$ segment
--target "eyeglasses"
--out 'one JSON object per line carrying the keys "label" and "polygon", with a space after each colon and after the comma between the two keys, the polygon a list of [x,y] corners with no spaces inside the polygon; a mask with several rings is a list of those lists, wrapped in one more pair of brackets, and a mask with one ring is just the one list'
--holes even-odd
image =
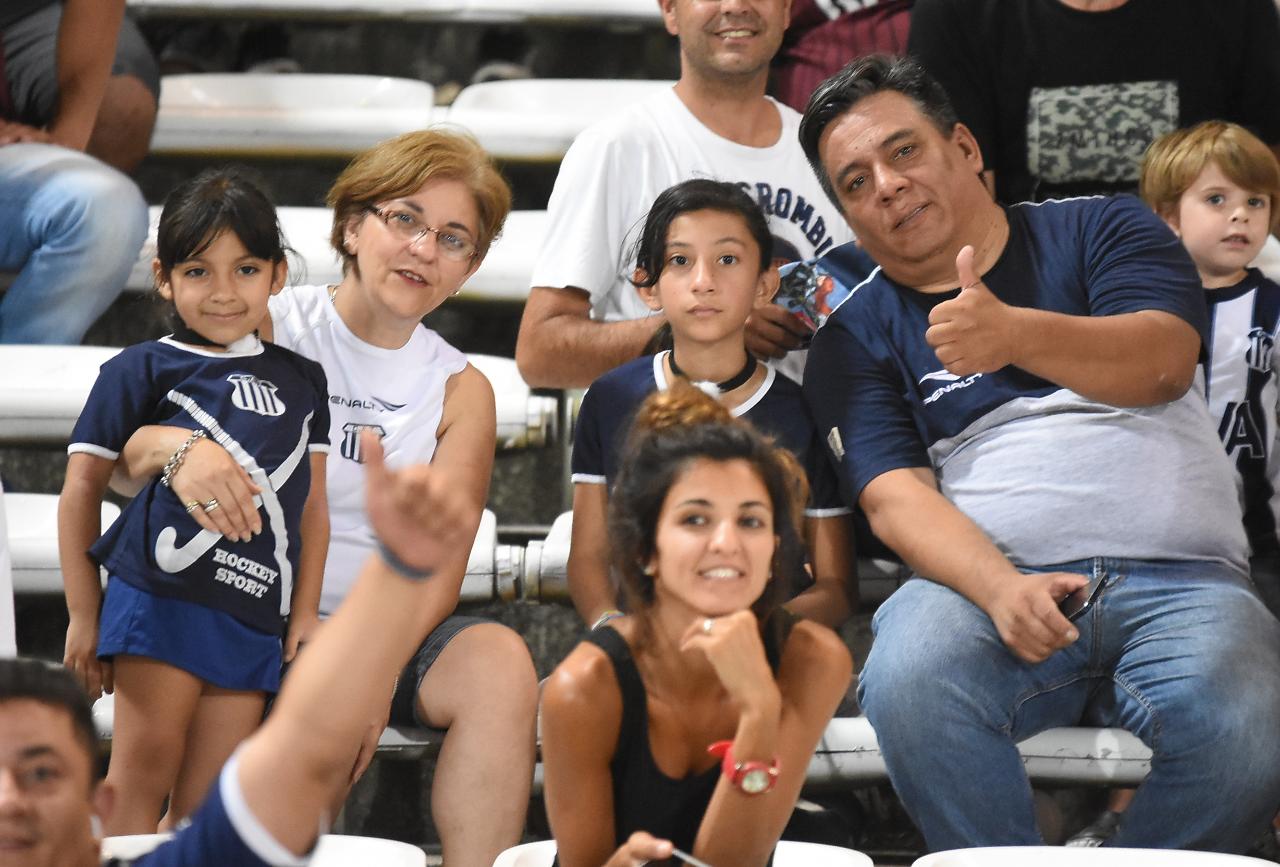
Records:
{"label": "eyeglasses", "polygon": [[468,261],[478,252],[475,243],[466,237],[448,229],[440,229],[426,225],[410,212],[393,208],[381,208],[370,206],[368,211],[378,217],[393,235],[411,245],[420,242],[428,232],[436,236],[438,252],[445,258],[455,261]]}

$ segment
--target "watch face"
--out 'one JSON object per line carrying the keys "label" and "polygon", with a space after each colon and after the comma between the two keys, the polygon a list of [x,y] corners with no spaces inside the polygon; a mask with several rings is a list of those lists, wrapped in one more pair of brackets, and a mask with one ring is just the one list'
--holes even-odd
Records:
{"label": "watch face", "polygon": [[752,768],[744,772],[741,778],[740,787],[746,794],[759,794],[768,790],[771,782],[770,775],[765,768]]}

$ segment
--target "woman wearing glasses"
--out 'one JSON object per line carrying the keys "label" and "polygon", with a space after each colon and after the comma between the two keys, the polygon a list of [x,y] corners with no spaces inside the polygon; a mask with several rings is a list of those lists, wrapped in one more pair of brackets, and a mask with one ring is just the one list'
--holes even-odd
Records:
{"label": "woman wearing glasses", "polygon": [[[489,383],[457,350],[419,321],[457,291],[477,269],[510,209],[510,191],[484,151],[470,137],[425,130],[390,139],[357,156],[336,180],[327,198],[333,213],[332,244],[344,262],[344,277],[336,286],[290,286],[274,298],[262,335],[322,364],[329,381],[331,455],[327,471],[331,533],[320,611],[327,616],[343,600],[377,543],[364,514],[361,431],[371,430],[380,437],[391,468],[426,462],[471,496],[472,538],[486,498],[495,445],[495,400]],[[386,703],[370,710],[371,724],[363,745],[352,744],[353,782],[367,766],[390,713],[392,723],[447,729],[433,781],[432,814],[443,844],[443,860],[454,867],[491,864],[500,850],[519,842],[534,764],[535,670],[521,636],[496,623],[454,614],[470,549],[468,544],[432,580],[435,589],[423,617],[434,628],[394,685],[386,684]],[[206,438],[188,451],[171,484],[182,500],[218,501],[222,507],[202,514],[206,528],[234,538],[260,529],[249,476],[222,447]],[[135,437],[125,452],[129,476],[159,472],[189,432],[154,427]]]}

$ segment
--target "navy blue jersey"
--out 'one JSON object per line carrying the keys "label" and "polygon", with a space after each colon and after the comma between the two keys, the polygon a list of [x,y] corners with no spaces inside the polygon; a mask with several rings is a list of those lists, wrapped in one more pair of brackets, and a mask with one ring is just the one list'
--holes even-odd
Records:
{"label": "navy blue jersey", "polygon": [[258,499],[263,516],[263,531],[248,542],[232,541],[198,526],[172,491],[155,479],[127,505],[121,516],[89,551],[113,575],[148,592],[190,600],[228,613],[256,628],[276,634],[289,608],[294,572],[300,552],[299,525],[310,486],[310,451],[328,452],[328,418],[326,380],[321,366],[288,350],[250,338],[223,354],[199,349],[164,339],[132,346],[104,364],[73,432],[69,453],[84,452],[113,461],[135,430],[150,423],[202,430],[225,448],[263,490]]}
{"label": "navy blue jersey", "polygon": [[[647,396],[665,385],[662,363],[666,352],[633,360],[603,375],[593,383],[584,396],[578,415],[571,465],[574,483],[613,484],[619,471],[620,453],[636,411]],[[822,517],[847,514],[849,510],[841,503],[832,465],[822,452],[799,386],[769,368],[765,380],[756,393],[731,411],[734,415],[745,419],[792,453],[806,470],[811,491],[808,517]]]}
{"label": "navy blue jersey", "polygon": [[[925,339],[932,307],[957,296],[959,289],[927,294],[896,283],[878,269],[837,308],[814,337],[805,371],[804,391],[817,425],[839,465],[838,476],[848,502],[855,502],[869,482],[888,471],[904,468],[932,468],[943,494],[986,533],[1016,565],[1046,565],[1095,556],[1123,556],[1144,559],[1212,559],[1239,567],[1243,563],[1244,537],[1227,464],[1199,394],[1189,392],[1173,403],[1122,409],[1095,402],[1014,366],[961,377],[947,371]],[[1165,311],[1191,324],[1203,339],[1208,323],[1199,278],[1184,248],[1166,225],[1134,197],[1116,196],[1022,204],[1007,209],[1010,238],[983,282],[1006,304],[1077,316],[1103,316],[1145,311]]]}
{"label": "navy blue jersey", "polygon": [[246,867],[268,867],[272,865],[305,865],[309,860],[305,857],[295,857],[270,835],[248,808],[236,777],[237,758],[232,756],[204,802],[191,819],[190,825],[153,851],[130,861],[107,861],[104,867]]}
{"label": "navy blue jersey", "polygon": [[[936,442],[954,436],[1001,405],[1021,397],[1041,397],[1060,387],[1012,366],[993,373],[959,377],[946,371],[925,339],[931,308],[958,295],[960,289],[926,294],[896,283],[877,268],[830,317],[815,339],[805,370],[805,390],[816,417],[831,420],[838,404],[840,420],[857,422],[839,433],[852,498],[872,479],[889,469],[932,466],[927,450]],[[1007,209],[1011,232],[1006,248],[982,281],[1005,303],[1073,315],[1110,315],[1144,310],[1162,310],[1181,317],[1204,335],[1207,325],[1198,276],[1182,245],[1163,222],[1135,197],[1119,196],[1110,199],[1098,197],[1018,205]]]}
{"label": "navy blue jersey", "polygon": [[1277,409],[1280,398],[1280,384],[1277,380],[1276,338],[1280,323],[1280,287],[1255,269],[1248,269],[1245,278],[1235,285],[1206,291],[1210,314],[1209,357],[1206,362],[1206,394],[1211,416],[1218,424],[1218,433],[1237,474],[1238,491],[1243,502],[1245,528],[1255,555],[1280,553],[1280,539],[1277,534],[1277,517],[1280,513],[1280,456],[1275,444],[1278,433]]}

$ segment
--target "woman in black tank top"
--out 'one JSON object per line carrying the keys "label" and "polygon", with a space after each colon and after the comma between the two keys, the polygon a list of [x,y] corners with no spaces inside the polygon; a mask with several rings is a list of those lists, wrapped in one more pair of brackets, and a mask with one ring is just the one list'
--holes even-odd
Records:
{"label": "woman in black tank top", "polygon": [[766,865],[797,799],[812,751],[850,681],[852,662],[840,638],[824,626],[794,619],[779,607],[805,559],[795,517],[806,496],[795,460],[696,388],[680,384],[650,397],[640,408],[610,502],[609,525],[613,565],[621,577],[630,613],[592,632],[548,679],[543,696],[542,727],[547,810],[563,867],[628,867],[648,860],[666,863],[674,846],[718,867]]}

